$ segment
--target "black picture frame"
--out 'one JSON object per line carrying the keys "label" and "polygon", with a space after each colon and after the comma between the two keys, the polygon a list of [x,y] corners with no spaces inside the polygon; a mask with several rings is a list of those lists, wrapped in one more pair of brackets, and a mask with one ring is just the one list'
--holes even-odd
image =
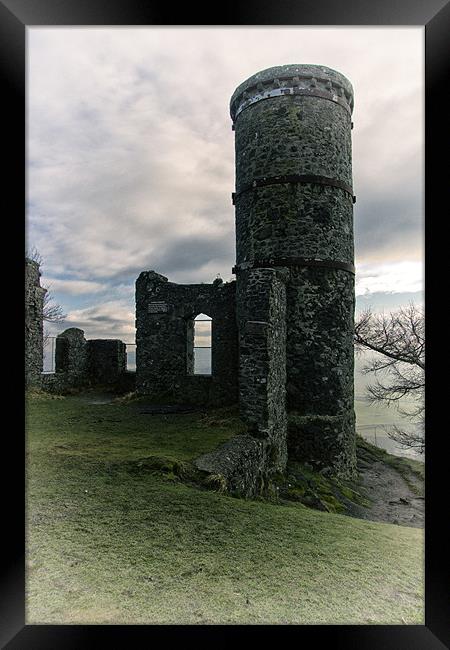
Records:
{"label": "black picture frame", "polygon": [[86,648],[100,646],[136,648],[159,643],[162,635],[166,644],[181,635],[183,641],[198,640],[229,643],[238,639],[247,642],[258,632],[281,643],[288,633],[290,642],[308,648],[322,645],[345,649],[428,650],[450,647],[450,626],[447,537],[445,527],[448,514],[444,420],[440,421],[439,410],[445,402],[443,381],[438,378],[444,347],[433,345],[434,324],[440,321],[439,312],[447,300],[435,301],[431,298],[437,277],[431,269],[431,261],[446,260],[446,253],[438,254],[439,233],[448,217],[448,129],[447,105],[444,100],[449,84],[450,3],[440,0],[359,0],[337,2],[332,0],[294,0],[231,2],[211,7],[213,13],[201,5],[188,3],[175,6],[144,0],[0,0],[0,64],[5,92],[3,103],[6,113],[3,122],[3,138],[6,148],[3,193],[3,231],[7,247],[13,249],[13,261],[7,268],[18,286],[3,297],[9,306],[4,318],[11,332],[10,316],[14,313],[14,331],[22,331],[23,301],[23,274],[25,183],[25,113],[26,27],[41,25],[169,25],[176,26],[193,25],[272,25],[425,26],[426,159],[425,183],[426,213],[425,227],[426,257],[427,386],[426,520],[425,535],[425,625],[399,626],[378,625],[276,626],[71,626],[25,625],[24,512],[24,428],[18,414],[23,413],[23,365],[16,352],[22,345],[8,345],[4,336],[4,349],[9,355],[3,372],[8,375],[8,411],[15,416],[3,435],[3,548],[1,584],[1,647],[16,649]]}

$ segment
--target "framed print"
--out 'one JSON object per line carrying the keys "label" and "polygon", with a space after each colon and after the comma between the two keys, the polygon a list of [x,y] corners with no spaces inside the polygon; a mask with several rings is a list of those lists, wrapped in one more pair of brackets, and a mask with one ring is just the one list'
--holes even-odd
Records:
{"label": "framed print", "polygon": [[[10,343],[7,367],[14,377],[8,399],[25,418],[6,427],[5,544],[2,584],[2,648],[138,647],[168,638],[232,641],[258,633],[285,636],[301,644],[326,643],[338,648],[442,649],[450,644],[445,575],[445,462],[435,346],[429,345],[425,385],[425,330],[432,335],[438,316],[432,264],[446,256],[437,252],[447,184],[445,167],[449,7],[443,0],[424,3],[266,3],[219,6],[216,19],[194,6],[173,9],[151,2],[0,0],[2,66],[5,91],[7,156],[4,220],[14,252],[13,274],[5,273],[7,300],[18,300],[12,313],[25,319],[25,402],[16,344]],[[25,278],[15,264],[26,249]]]}

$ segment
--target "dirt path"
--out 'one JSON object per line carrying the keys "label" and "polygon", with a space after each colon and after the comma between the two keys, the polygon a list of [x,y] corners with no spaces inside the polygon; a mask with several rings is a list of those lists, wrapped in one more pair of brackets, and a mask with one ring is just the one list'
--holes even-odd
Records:
{"label": "dirt path", "polygon": [[[359,462],[359,471],[361,472],[362,488],[372,502],[368,508],[363,508],[357,515],[356,511],[354,516],[360,516],[366,519],[420,528],[424,527],[424,497],[418,495],[423,493],[423,483],[416,475],[411,472],[407,481],[395,468],[381,461],[376,461],[372,463]],[[417,488],[418,494],[411,488],[408,482]]]}

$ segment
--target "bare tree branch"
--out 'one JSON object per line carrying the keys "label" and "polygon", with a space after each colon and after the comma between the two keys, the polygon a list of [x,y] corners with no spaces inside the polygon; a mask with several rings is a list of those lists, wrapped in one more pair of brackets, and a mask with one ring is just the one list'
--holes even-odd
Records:
{"label": "bare tree branch", "polygon": [[41,267],[43,264],[43,259],[37,248],[34,246],[27,250],[25,254],[26,258],[35,262]]}
{"label": "bare tree branch", "polygon": [[[424,439],[425,334],[423,310],[411,302],[407,307],[387,315],[383,314],[375,314],[369,309],[362,313],[355,325],[354,341],[356,351],[370,350],[378,355],[370,359],[363,368],[362,373],[374,373],[375,383],[369,386],[367,390],[369,402],[374,403],[396,404],[399,412],[417,425],[416,432],[403,430],[397,426],[388,431],[388,435],[402,446],[414,448],[423,454],[425,444]],[[407,398],[407,406],[401,401]]]}
{"label": "bare tree branch", "polygon": [[51,322],[63,322],[67,315],[63,311],[62,307],[56,303],[54,298],[47,285],[43,287],[47,290],[44,296],[43,305],[43,317],[44,321]]}

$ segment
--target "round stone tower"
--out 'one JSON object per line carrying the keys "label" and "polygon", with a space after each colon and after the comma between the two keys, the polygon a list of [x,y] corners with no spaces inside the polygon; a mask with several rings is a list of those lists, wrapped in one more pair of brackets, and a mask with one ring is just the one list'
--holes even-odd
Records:
{"label": "round stone tower", "polygon": [[349,81],[341,74],[325,66],[296,64],[270,68],[253,75],[238,87],[231,98],[230,109],[235,134],[236,184],[233,200],[236,218],[236,271],[239,295],[247,295],[238,285],[247,281],[248,269],[286,269],[286,387],[288,418],[288,447],[290,456],[342,475],[352,475],[355,465],[355,431],[353,374],[354,279],[353,208],[351,141],[353,90]]}

